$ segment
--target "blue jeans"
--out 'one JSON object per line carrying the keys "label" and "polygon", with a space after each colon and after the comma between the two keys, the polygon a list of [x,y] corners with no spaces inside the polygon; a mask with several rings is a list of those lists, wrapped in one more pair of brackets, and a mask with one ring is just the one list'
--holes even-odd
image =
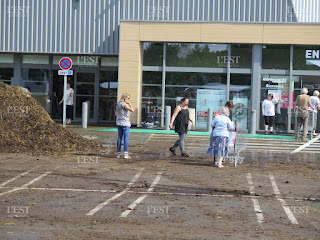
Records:
{"label": "blue jeans", "polygon": [[129,135],[130,127],[128,126],[119,126],[118,124],[118,133],[117,148],[117,152],[120,153],[121,151],[121,145],[123,134],[124,136],[124,152],[127,153],[128,153],[128,145]]}

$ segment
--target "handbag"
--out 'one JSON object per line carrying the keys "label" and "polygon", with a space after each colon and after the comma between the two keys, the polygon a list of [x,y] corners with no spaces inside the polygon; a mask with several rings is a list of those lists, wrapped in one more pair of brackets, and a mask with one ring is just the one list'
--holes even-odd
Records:
{"label": "handbag", "polygon": [[308,109],[304,109],[300,108],[298,110],[298,115],[297,116],[303,119],[308,118],[309,114]]}

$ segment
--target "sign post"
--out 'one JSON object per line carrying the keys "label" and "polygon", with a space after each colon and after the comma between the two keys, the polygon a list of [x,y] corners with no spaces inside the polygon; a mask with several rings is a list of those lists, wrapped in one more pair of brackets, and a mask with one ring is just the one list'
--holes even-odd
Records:
{"label": "sign post", "polygon": [[64,86],[63,103],[63,126],[65,129],[66,125],[66,105],[67,97],[66,93],[67,87],[67,76],[69,75],[73,75],[73,71],[72,70],[68,70],[72,67],[72,61],[71,59],[67,57],[60,58],[59,65],[62,70],[59,70],[58,73],[60,75],[64,75]]}

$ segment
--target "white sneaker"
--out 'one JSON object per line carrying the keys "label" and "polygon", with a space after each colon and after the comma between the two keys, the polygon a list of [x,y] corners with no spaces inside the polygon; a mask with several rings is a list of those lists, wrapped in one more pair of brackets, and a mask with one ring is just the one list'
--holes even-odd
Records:
{"label": "white sneaker", "polygon": [[127,153],[125,156],[124,154],[124,158],[127,159],[131,159],[131,155],[130,157]]}
{"label": "white sneaker", "polygon": [[116,157],[117,158],[119,159],[121,156],[119,152]]}

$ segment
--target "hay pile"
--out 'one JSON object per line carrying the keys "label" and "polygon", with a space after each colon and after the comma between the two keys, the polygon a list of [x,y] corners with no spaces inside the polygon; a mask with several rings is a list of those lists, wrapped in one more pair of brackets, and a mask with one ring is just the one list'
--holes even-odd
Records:
{"label": "hay pile", "polygon": [[34,153],[38,154],[47,153],[63,153],[68,151],[93,152],[99,153],[103,150],[99,142],[86,139],[75,133],[61,127],[53,121],[46,111],[42,107],[32,96],[17,86],[10,86],[0,81],[0,152],[11,153]]}

